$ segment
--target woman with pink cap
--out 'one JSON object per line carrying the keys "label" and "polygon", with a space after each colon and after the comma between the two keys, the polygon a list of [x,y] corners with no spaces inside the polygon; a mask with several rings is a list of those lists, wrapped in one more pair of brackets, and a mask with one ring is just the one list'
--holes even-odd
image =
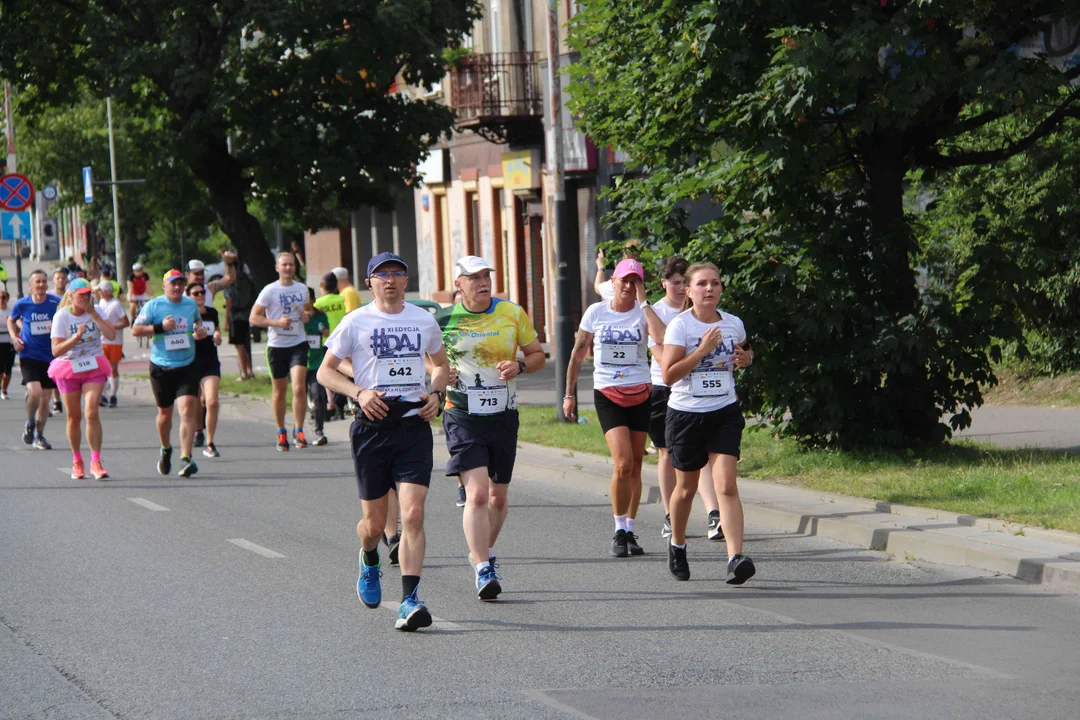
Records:
{"label": "woman with pink cap", "polygon": [[116,331],[112,325],[100,316],[95,306],[91,285],[84,278],[76,278],[70,284],[53,319],[51,333],[52,352],[55,358],[49,366],[48,374],[55,382],[63,400],[67,419],[67,435],[73,456],[72,479],[84,479],[85,469],[81,451],[81,420],[85,412],[87,437],[91,450],[91,473],[95,479],[102,480],[109,477],[100,460],[102,429],[99,414],[99,405],[103,390],[112,369],[103,351],[101,338],[114,339]]}
{"label": "woman with pink cap", "polygon": [[633,531],[642,488],[642,464],[650,421],[651,395],[650,370],[647,347],[650,334],[650,323],[655,323],[654,336],[662,336],[662,326],[652,309],[638,304],[638,293],[645,280],[641,263],[629,257],[618,264],[612,277],[615,298],[590,305],[582,317],[567,371],[563,410],[567,418],[576,419],[576,385],[581,366],[591,345],[594,358],[593,378],[595,407],[614,463],[611,485],[612,506],[616,528],[611,551],[615,557],[635,556],[644,554]]}

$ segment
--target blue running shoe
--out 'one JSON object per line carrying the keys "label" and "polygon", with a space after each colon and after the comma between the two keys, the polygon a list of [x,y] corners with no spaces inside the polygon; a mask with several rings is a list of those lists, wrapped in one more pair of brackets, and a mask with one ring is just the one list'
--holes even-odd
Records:
{"label": "blue running shoe", "polygon": [[357,583],[357,595],[366,607],[374,609],[381,604],[381,586],[380,579],[382,575],[381,568],[381,562],[373,566],[366,566],[363,559],[363,550],[359,557],[360,571]]}
{"label": "blue running shoe", "polygon": [[399,614],[395,624],[396,629],[409,632],[432,625],[432,617],[424,602],[417,599],[415,591],[403,600],[399,608]]}
{"label": "blue running shoe", "polygon": [[478,571],[476,582],[478,597],[481,601],[495,601],[501,591],[500,576],[496,573],[494,565],[490,565]]}

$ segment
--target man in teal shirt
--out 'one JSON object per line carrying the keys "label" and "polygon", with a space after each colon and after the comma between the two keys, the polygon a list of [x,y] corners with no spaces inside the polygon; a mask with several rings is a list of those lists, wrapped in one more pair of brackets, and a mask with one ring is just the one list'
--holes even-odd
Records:
{"label": "man in teal shirt", "polygon": [[198,370],[194,364],[195,350],[194,340],[200,340],[206,337],[195,300],[183,294],[186,284],[183,273],[171,269],[163,278],[163,295],[154,298],[145,304],[136,319],[131,332],[138,337],[152,337],[150,367],[150,378],[158,410],[156,423],[161,445],[157,469],[160,475],[170,474],[172,449],[170,441],[174,404],[179,404],[181,453],[179,476],[188,478],[199,470],[191,458],[196,424],[200,378]]}

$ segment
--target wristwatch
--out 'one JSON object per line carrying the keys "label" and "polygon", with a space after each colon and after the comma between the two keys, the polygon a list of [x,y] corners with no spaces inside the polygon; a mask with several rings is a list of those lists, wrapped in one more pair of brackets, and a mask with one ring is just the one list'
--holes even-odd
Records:
{"label": "wristwatch", "polygon": [[525,374],[527,371],[527,366],[524,360],[518,360],[519,374]]}

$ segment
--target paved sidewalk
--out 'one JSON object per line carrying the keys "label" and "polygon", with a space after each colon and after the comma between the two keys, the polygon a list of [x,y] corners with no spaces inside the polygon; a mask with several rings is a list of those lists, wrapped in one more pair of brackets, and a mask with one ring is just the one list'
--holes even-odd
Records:
{"label": "paved sidewalk", "polygon": [[[791,533],[825,537],[863,548],[883,551],[898,557],[985,570],[1060,589],[1080,591],[1080,535],[942,511],[814,491],[740,478],[740,488],[747,523]],[[584,487],[605,495],[609,486],[612,464],[608,457],[530,444],[521,438],[514,477]],[[243,397],[223,400],[223,416],[266,422],[266,445],[274,444],[273,422],[268,403],[258,398]],[[646,465],[641,513],[652,513],[654,521],[662,521],[663,512],[654,468]],[[327,422],[325,431],[330,443],[347,444],[350,422]],[[436,469],[448,459],[444,442],[435,442]],[[147,381],[128,382],[129,393],[150,393]]]}

